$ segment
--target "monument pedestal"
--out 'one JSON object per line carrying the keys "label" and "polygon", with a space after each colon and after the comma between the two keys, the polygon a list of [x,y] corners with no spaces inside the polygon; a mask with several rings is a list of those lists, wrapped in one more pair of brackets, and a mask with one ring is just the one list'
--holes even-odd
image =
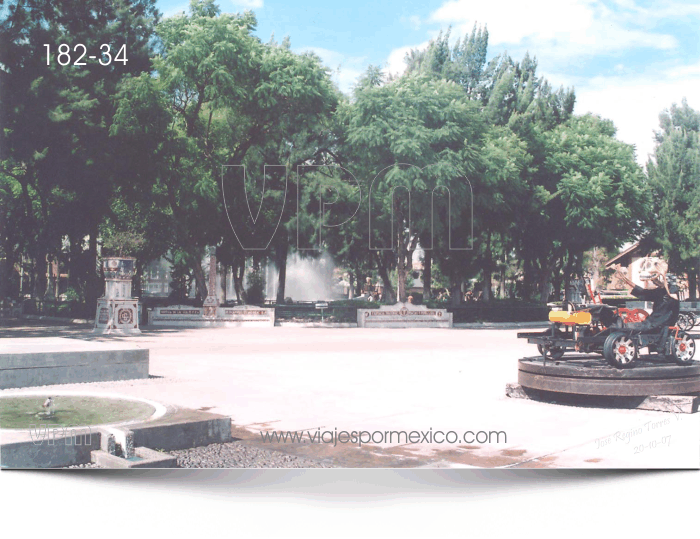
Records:
{"label": "monument pedestal", "polygon": [[103,262],[103,269],[105,277],[105,295],[98,299],[95,322],[94,333],[109,334],[140,334],[138,314],[138,299],[131,297],[132,278],[135,272],[135,258],[118,258],[105,258]]}
{"label": "monument pedestal", "polygon": [[383,305],[378,309],[358,309],[357,314],[358,327],[365,328],[373,327],[380,328],[453,328],[453,315],[444,309],[430,309],[426,306],[407,303],[398,303],[392,306]]}
{"label": "monument pedestal", "polygon": [[138,322],[138,300],[134,299],[122,299],[122,300],[99,298],[97,302],[97,312],[94,332],[108,334],[141,334]]}

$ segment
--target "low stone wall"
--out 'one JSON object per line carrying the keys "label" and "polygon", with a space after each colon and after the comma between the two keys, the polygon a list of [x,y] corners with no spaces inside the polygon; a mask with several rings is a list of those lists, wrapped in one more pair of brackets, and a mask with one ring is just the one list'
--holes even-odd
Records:
{"label": "low stone wall", "polygon": [[152,326],[197,328],[202,327],[273,327],[275,323],[275,309],[251,306],[217,307],[215,316],[209,317],[205,316],[205,308],[177,305],[168,307],[157,307],[149,311],[148,324]]}
{"label": "low stone wall", "polygon": [[30,441],[17,442],[0,445],[0,467],[5,468],[35,469],[40,468],[54,468],[80,464],[86,464],[91,462],[91,452],[100,449],[101,434],[98,430],[85,427],[76,429],[48,429],[44,431],[35,431]]}
{"label": "low stone wall", "polygon": [[453,328],[453,314],[444,309],[430,309],[423,305],[414,305],[407,303],[399,303],[392,306],[382,306],[378,309],[358,309],[357,314],[358,327],[365,328],[373,327],[380,328]]}
{"label": "low stone wall", "polygon": [[134,445],[167,451],[203,446],[215,443],[229,442],[231,438],[231,418],[215,414],[192,412],[188,413],[180,414],[174,417],[166,418],[161,422],[131,426],[128,428],[134,433]]}
{"label": "low stone wall", "polygon": [[[0,445],[0,468],[56,468],[89,463],[94,460],[92,452],[105,449],[106,436],[117,431],[130,431],[133,435],[133,443],[137,457],[148,458],[149,462],[143,463],[143,467],[160,467],[149,451],[147,455],[139,455],[145,452],[141,448],[166,451],[190,448],[231,441],[231,419],[225,416],[198,411],[181,409],[159,420],[120,427],[83,427],[75,429],[51,428],[31,431],[22,435],[26,440]],[[164,457],[164,465],[171,460]],[[140,467],[122,463],[126,467]]]}
{"label": "low stone wall", "polygon": [[149,350],[121,344],[91,343],[69,339],[52,338],[43,340],[41,349],[34,342],[23,345],[23,341],[29,341],[33,339],[13,339],[11,344],[0,355],[0,389],[19,388],[60,384],[138,379],[149,378]]}

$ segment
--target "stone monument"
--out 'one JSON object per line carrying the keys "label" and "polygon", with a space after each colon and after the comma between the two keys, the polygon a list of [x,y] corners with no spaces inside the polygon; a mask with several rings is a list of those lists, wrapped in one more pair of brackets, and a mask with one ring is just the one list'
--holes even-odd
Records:
{"label": "stone monument", "polygon": [[207,289],[208,293],[203,305],[203,316],[206,318],[215,318],[217,314],[217,310],[219,306],[219,301],[217,289],[217,270],[216,247],[210,247],[209,254],[209,272],[208,285]]}
{"label": "stone monument", "polygon": [[135,265],[136,259],[131,257],[111,257],[103,259],[103,268],[105,279],[105,293],[97,302],[97,308],[94,332],[105,334],[140,334],[138,316],[138,299],[131,297],[132,279],[135,273]]}
{"label": "stone monument", "polygon": [[415,305],[411,303],[399,303],[392,305],[383,305],[378,309],[357,309],[357,327],[364,328],[439,328],[453,328],[453,314],[444,309],[431,309],[424,305]]}
{"label": "stone monument", "polygon": [[230,307],[222,306],[218,293],[217,276],[216,247],[212,247],[209,251],[209,270],[207,295],[202,307],[195,307],[184,305],[178,305],[163,307],[157,307],[148,312],[148,324],[156,326],[185,327],[189,328],[208,327],[271,327],[275,325],[275,309],[248,305]]}

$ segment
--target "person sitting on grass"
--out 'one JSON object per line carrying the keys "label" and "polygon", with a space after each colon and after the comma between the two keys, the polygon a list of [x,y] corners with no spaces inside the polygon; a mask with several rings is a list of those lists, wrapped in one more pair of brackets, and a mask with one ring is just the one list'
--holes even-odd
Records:
{"label": "person sitting on grass", "polygon": [[643,269],[640,278],[653,286],[645,289],[637,285],[625,276],[620,270],[619,264],[614,267],[617,277],[631,288],[631,294],[641,300],[653,302],[653,313],[642,322],[625,323],[620,319],[616,320],[615,327],[639,330],[650,330],[673,326],[677,321],[680,310],[680,304],[678,296],[678,287],[673,276],[667,273],[665,263],[658,260],[650,259],[642,264]]}

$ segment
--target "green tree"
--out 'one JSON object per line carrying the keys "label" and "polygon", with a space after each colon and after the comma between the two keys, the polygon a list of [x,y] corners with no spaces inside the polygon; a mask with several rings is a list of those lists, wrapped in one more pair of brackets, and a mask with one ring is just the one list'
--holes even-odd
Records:
{"label": "green tree", "polygon": [[[367,83],[372,71],[356,91],[353,101],[344,112],[347,116],[347,141],[352,159],[349,166],[357,178],[362,178],[363,188],[370,200],[372,215],[369,233],[371,248],[392,246],[398,275],[398,301],[406,302],[406,279],[411,268],[413,254],[421,238],[427,238],[432,225],[431,221],[433,196],[449,189],[452,206],[452,217],[459,223],[463,209],[469,208],[471,194],[467,176],[476,168],[472,159],[483,135],[483,123],[480,119],[477,105],[466,98],[463,89],[455,83],[431,78],[427,75],[413,74],[383,85]],[[385,259],[375,250],[375,260],[389,300],[393,294],[393,289]],[[435,212],[443,221],[442,235],[450,225],[447,212]]]}
{"label": "green tree", "polygon": [[[463,88],[467,97],[482,106],[482,119],[491,126],[485,143],[474,162],[479,164],[470,176],[474,189],[475,249],[469,253],[443,251],[434,253],[445,274],[451,275],[454,302],[461,296],[456,289],[460,282],[480,274],[485,300],[490,298],[492,272],[499,267],[502,272],[516,253],[523,262],[525,273],[524,295],[529,296],[532,281],[556,270],[541,263],[549,254],[553,239],[541,234],[546,193],[554,189],[544,167],[546,157],[545,134],[571,117],[575,100],[573,90],[553,90],[547,81],[537,75],[537,60],[526,54],[522,62],[515,62],[506,54],[498,55],[486,65],[488,31],[476,27],[450,49],[448,33],[439,35],[424,52],[412,51],[407,56],[407,73],[420,72],[435,78],[454,81]],[[427,256],[424,277],[429,277],[432,257]]]}
{"label": "green tree", "polygon": [[[109,138],[109,125],[115,108],[113,97],[122,77],[149,71],[153,29],[158,16],[154,0],[50,0],[17,0],[1,6],[3,18],[0,22],[0,106],[3,128],[0,159],[4,198],[13,218],[8,228],[21,227],[21,232],[12,231],[2,235],[8,258],[17,260],[17,255],[26,253],[33,262],[33,294],[42,297],[46,290],[46,264],[63,249],[63,239],[68,238],[71,285],[92,303],[99,290],[96,271],[98,226],[107,212],[113,190],[122,180],[114,164],[124,157],[115,153]],[[85,57],[100,52],[103,44],[111,46],[112,61],[106,66]],[[59,65],[58,48],[71,51],[68,65]],[[117,54],[126,43],[125,55]],[[77,65],[83,51],[83,65]]]}
{"label": "green tree", "polygon": [[[593,115],[573,116],[569,121],[548,132],[545,141],[547,155],[544,170],[551,181],[541,191],[544,203],[540,233],[550,244],[547,253],[541,260],[545,268],[557,268],[557,263],[566,260],[565,276],[582,273],[584,252],[595,247],[613,248],[640,235],[642,231],[642,217],[649,213],[649,195],[642,169],[636,164],[633,147],[616,139],[612,122]],[[552,270],[542,272],[540,292],[544,301]]]}
{"label": "green tree", "polygon": [[[122,85],[120,104],[113,134],[127,141],[153,133],[157,144],[144,144],[140,162],[153,169],[144,187],[151,192],[157,206],[171,217],[171,247],[183,250],[193,271],[199,296],[206,297],[206,280],[200,264],[205,245],[222,245],[221,259],[234,266],[237,292],[242,293],[243,270],[251,243],[241,239],[243,247],[234,239],[228,219],[241,237],[263,245],[263,253],[256,254],[256,264],[280,247],[288,248],[287,238],[265,246],[276,229],[289,187],[288,177],[295,165],[313,157],[318,148],[317,140],[323,137],[323,120],[333,108],[337,92],[317,57],[311,54],[297,55],[290,50],[289,42],[264,44],[252,35],[256,22],[253,13],[222,14],[214,2],[192,0],[189,14],[166,19],[158,26],[157,33],[161,43],[161,52],[154,60],[155,76],[130,79]],[[227,193],[225,209],[221,190],[222,170],[226,171],[226,182],[234,188]],[[273,168],[263,184],[261,177],[265,164],[282,166]],[[264,198],[259,221],[254,223],[249,211],[255,216]],[[245,179],[239,166],[247,167]]]}
{"label": "green tree", "polygon": [[653,192],[653,219],[649,220],[650,235],[662,248],[672,270],[676,272],[687,272],[689,279],[691,299],[697,298],[697,278],[700,267],[700,114],[689,106],[684,98],[680,106],[673,104],[670,109],[662,112],[659,117],[660,130],[656,132],[656,145],[653,157],[647,164],[647,171],[651,188]]}

